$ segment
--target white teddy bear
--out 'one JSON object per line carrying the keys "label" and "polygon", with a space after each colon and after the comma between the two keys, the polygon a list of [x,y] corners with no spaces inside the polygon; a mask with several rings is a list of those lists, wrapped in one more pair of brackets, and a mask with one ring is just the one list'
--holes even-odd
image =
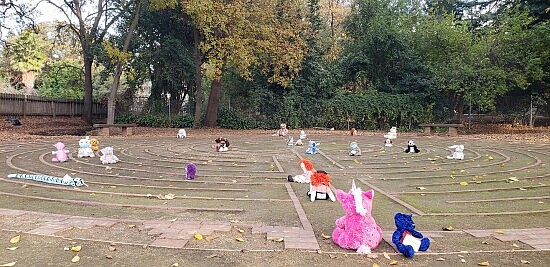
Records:
{"label": "white teddy bear", "polygon": [[185,129],[181,129],[178,131],[177,138],[186,138],[186,133]]}
{"label": "white teddy bear", "polygon": [[100,158],[102,164],[108,164],[115,163],[119,160],[117,156],[114,155],[113,151],[114,151],[113,147],[106,147],[100,150],[102,154],[102,155]]}
{"label": "white teddy bear", "polygon": [[450,149],[454,149],[455,150],[452,155],[448,156],[447,155],[447,159],[457,159],[462,160],[464,159],[464,155],[463,150],[464,152],[464,146],[462,145],[452,145],[454,146],[449,146]]}
{"label": "white teddy bear", "polygon": [[384,135],[385,138],[390,139],[396,139],[397,137],[397,131],[396,127],[392,127],[388,133]]}
{"label": "white teddy bear", "polygon": [[91,147],[89,136],[85,136],[87,137],[85,139],[81,139],[79,140],[79,144],[78,155],[77,153],[78,158],[87,157],[95,157],[95,155]]}

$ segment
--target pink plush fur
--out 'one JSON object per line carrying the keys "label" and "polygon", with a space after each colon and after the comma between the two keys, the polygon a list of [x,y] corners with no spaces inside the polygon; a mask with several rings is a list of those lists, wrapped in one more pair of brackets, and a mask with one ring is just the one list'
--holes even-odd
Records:
{"label": "pink plush fur", "polygon": [[[382,237],[382,233],[381,229],[376,223],[371,214],[374,191],[370,190],[363,192],[353,184],[352,189],[348,194],[341,190],[336,190],[336,197],[341,204],[346,214],[342,217],[336,220],[336,227],[332,234],[333,241],[342,248],[357,250],[358,253],[370,253],[372,249],[376,248],[381,241]],[[361,202],[360,205],[356,205],[356,201]]]}

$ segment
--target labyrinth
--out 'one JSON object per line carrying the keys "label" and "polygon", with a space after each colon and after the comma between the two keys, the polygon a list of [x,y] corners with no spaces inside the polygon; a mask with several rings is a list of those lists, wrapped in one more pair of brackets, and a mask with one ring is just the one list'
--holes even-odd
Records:
{"label": "labyrinth", "polygon": [[[0,145],[3,162],[0,168],[0,228],[29,234],[178,249],[241,250],[283,251],[289,249],[335,253],[352,253],[333,244],[329,237],[336,219],[344,215],[340,203],[326,200],[308,201],[308,184],[288,183],[287,176],[301,173],[297,163],[302,157],[311,160],[317,170],[324,170],[331,176],[333,189],[349,190],[353,181],[363,190],[374,189],[373,216],[384,232],[384,239],[374,253],[394,253],[390,238],[395,228],[393,217],[396,212],[412,213],[417,229],[432,239],[432,245],[426,253],[453,253],[467,250],[482,251],[550,251],[550,191],[548,187],[550,183],[550,144],[530,144],[523,142],[476,139],[465,136],[452,137],[400,134],[392,147],[384,147],[384,139],[379,132],[351,137],[341,132],[310,132],[307,138],[319,142],[320,154],[304,154],[307,146],[287,146],[285,138],[249,132],[227,135],[231,143],[228,152],[215,152],[213,147],[216,136],[205,134],[178,139],[174,136],[142,137],[98,137],[101,147],[113,146],[120,162],[103,166],[98,156],[77,158],[78,138],[72,137],[6,142]],[[7,177],[11,174],[41,174],[62,177],[66,174],[83,179],[88,186],[73,187]],[[63,163],[52,163],[53,144],[61,140],[71,152],[70,159]],[[448,147],[456,144],[465,145],[464,160],[446,159],[453,151]],[[185,179],[185,167],[189,162],[197,164],[197,178],[192,180]],[[348,148],[351,141],[357,141],[363,156],[348,156]],[[421,153],[404,153],[408,139],[413,139]]]}

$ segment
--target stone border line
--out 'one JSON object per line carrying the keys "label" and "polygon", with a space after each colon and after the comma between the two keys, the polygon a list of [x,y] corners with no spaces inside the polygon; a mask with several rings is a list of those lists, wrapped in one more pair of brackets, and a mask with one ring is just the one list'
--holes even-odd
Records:
{"label": "stone border line", "polygon": [[358,178],[359,182],[360,181],[374,190],[380,193],[389,198],[395,202],[403,206],[420,216],[422,216],[426,214],[424,212],[405,202],[401,200],[389,193],[388,193],[377,187],[368,182],[363,178]]}
{"label": "stone border line", "polygon": [[315,250],[319,250],[320,248],[316,238],[311,224],[308,220],[306,215],[295,193],[289,183],[285,183],[286,188],[301,222],[303,229],[296,227],[267,226],[255,227],[252,229],[252,233],[266,232],[268,240],[283,238],[285,249],[296,249]]}

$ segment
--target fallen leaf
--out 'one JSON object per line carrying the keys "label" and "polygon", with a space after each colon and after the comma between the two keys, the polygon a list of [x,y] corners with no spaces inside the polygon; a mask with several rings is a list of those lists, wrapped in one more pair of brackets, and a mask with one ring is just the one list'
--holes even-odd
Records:
{"label": "fallen leaf", "polygon": [[7,263],[0,265],[2,267],[8,267],[13,266],[17,263],[15,262],[9,262],[11,263]]}
{"label": "fallen leaf", "polygon": [[445,261],[445,259],[443,258],[437,258],[436,261]]}
{"label": "fallen leaf", "polygon": [[461,172],[459,173],[464,173],[466,171],[463,169],[459,171]]}
{"label": "fallen leaf", "polygon": [[68,247],[64,247],[64,251],[69,251],[71,249]]}
{"label": "fallen leaf", "polygon": [[202,240],[203,238],[203,236],[201,234],[197,233],[194,235],[194,238],[198,240]]}
{"label": "fallen leaf", "polygon": [[521,260],[520,262],[523,264],[530,264],[530,262],[526,260]]}
{"label": "fallen leaf", "polygon": [[478,265],[481,266],[490,266],[490,263],[487,261],[483,261],[485,262],[479,262]]}
{"label": "fallen leaf", "polygon": [[512,246],[518,248],[519,248],[519,245],[518,245],[514,243],[513,242]]}
{"label": "fallen leaf", "polygon": [[179,263],[175,262],[177,263],[174,263],[170,266],[173,267],[178,267],[179,265]]}
{"label": "fallen leaf", "polygon": [[467,261],[464,259],[459,260],[463,263],[465,263]]}
{"label": "fallen leaf", "polygon": [[284,239],[282,236],[281,238],[274,239],[272,240],[276,242],[280,242],[284,241]]}
{"label": "fallen leaf", "polygon": [[244,233],[244,230],[243,229],[239,229],[238,227],[237,231],[241,233]]}
{"label": "fallen leaf", "polygon": [[206,236],[204,239],[209,242],[213,241],[216,237],[210,236]]}
{"label": "fallen leaf", "polygon": [[105,256],[107,259],[112,259],[113,257],[113,256],[109,254]]}
{"label": "fallen leaf", "polygon": [[330,239],[331,237],[332,236],[326,235],[323,233],[320,235],[325,239]]}
{"label": "fallen leaf", "polygon": [[218,257],[220,256],[216,254],[212,254],[204,257],[207,258],[211,258]]}
{"label": "fallen leaf", "polygon": [[164,196],[165,198],[166,199],[171,200],[175,198],[175,195],[171,193],[168,194]]}
{"label": "fallen leaf", "polygon": [[10,239],[10,243],[13,244],[18,243],[20,240],[20,235],[16,235],[18,236],[15,236]]}
{"label": "fallen leaf", "polygon": [[487,245],[489,243],[487,241],[483,241],[480,243],[485,244]]}
{"label": "fallen leaf", "polygon": [[75,263],[79,261],[80,259],[81,258],[77,255],[73,257],[71,261],[71,262]]}
{"label": "fallen leaf", "polygon": [[169,221],[174,222],[178,219],[176,218],[172,219]]}
{"label": "fallen leaf", "polygon": [[468,182],[463,182],[465,181],[459,183],[461,184],[459,185],[463,186],[467,186],[468,184]]}
{"label": "fallen leaf", "polygon": [[5,249],[13,251],[17,249],[19,247],[9,247]]}
{"label": "fallen leaf", "polygon": [[524,191],[528,189],[523,188],[519,188],[519,190]]}
{"label": "fallen leaf", "polygon": [[384,251],[383,255],[386,259],[391,260],[390,256],[385,252]]}
{"label": "fallen leaf", "polygon": [[77,252],[81,251],[81,248],[83,247],[79,246],[73,246],[75,247],[71,247],[71,251]]}
{"label": "fallen leaf", "polygon": [[380,267],[380,265],[376,263],[373,263],[372,267]]}
{"label": "fallen leaf", "polygon": [[500,234],[504,234],[504,231],[502,230],[495,230],[495,233]]}
{"label": "fallen leaf", "polygon": [[117,248],[113,246],[110,246],[109,249],[109,251],[116,251]]}
{"label": "fallen leaf", "polygon": [[443,227],[442,230],[447,231],[452,231],[455,229],[451,226],[446,226],[448,227]]}
{"label": "fallen leaf", "polygon": [[398,265],[398,261],[394,260],[393,260],[388,264],[391,265]]}
{"label": "fallen leaf", "polygon": [[131,224],[127,226],[130,228],[135,228],[136,225],[133,225]]}
{"label": "fallen leaf", "polygon": [[427,188],[423,187],[415,187],[419,190],[424,190]]}
{"label": "fallen leaf", "polygon": [[240,242],[244,242],[246,241],[242,238],[239,237],[235,239]]}
{"label": "fallen leaf", "polygon": [[334,259],[338,257],[335,255],[329,254],[329,257],[332,259]]}

